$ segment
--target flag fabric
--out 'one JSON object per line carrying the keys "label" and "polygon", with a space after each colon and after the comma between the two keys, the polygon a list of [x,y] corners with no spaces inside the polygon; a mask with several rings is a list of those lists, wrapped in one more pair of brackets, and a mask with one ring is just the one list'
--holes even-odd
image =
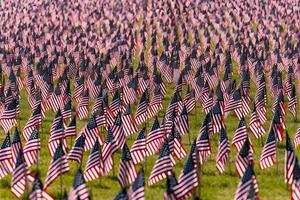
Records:
{"label": "flag fabric", "polygon": [[140,100],[140,102],[137,108],[135,119],[138,126],[139,125],[145,122],[148,118],[148,114],[147,110],[148,110],[149,99],[148,95],[148,91],[146,90],[143,94]]}
{"label": "flag fabric", "polygon": [[77,171],[77,172],[74,179],[73,185],[69,194],[69,200],[73,200],[74,199],[79,200],[77,199],[83,200],[87,200],[91,199],[89,193],[87,186],[85,183],[85,180],[82,172],[80,168]]}
{"label": "flag fabric", "polygon": [[108,129],[108,133],[105,142],[103,146],[102,153],[103,162],[104,170],[104,174],[107,174],[112,170],[113,166],[113,157],[112,159],[114,152],[116,152],[118,149],[118,147],[114,137],[114,135],[111,129],[109,127]]}
{"label": "flag fabric", "polygon": [[126,143],[125,144],[123,147],[122,157],[121,158],[119,167],[118,180],[122,188],[124,188],[132,184],[136,178],[137,176],[136,168],[132,157],[129,149]]}
{"label": "flag fabric", "polygon": [[181,133],[179,134],[184,135],[188,133],[189,131],[188,115],[187,110],[185,105],[184,105],[182,110],[180,114],[175,118],[175,124],[177,128],[177,130]]}
{"label": "flag fabric", "polygon": [[62,144],[64,149],[67,147],[63,129],[64,128],[62,115],[60,110],[59,109],[57,113],[50,129],[50,136],[48,142],[48,146],[49,154],[53,157],[55,152],[56,152],[59,145]]}
{"label": "flag fabric", "polygon": [[77,114],[80,120],[81,120],[87,117],[89,113],[89,90],[86,90],[83,95],[81,100],[80,101],[79,106],[78,104]]}
{"label": "flag fabric", "polygon": [[31,200],[40,200],[38,199],[45,200],[53,200],[55,199],[51,197],[46,190],[43,189],[43,186],[38,174],[36,174],[33,182],[32,189],[29,195],[28,199]]}
{"label": "flag fabric", "polygon": [[241,118],[238,127],[235,132],[232,142],[232,144],[236,147],[237,151],[240,151],[244,143],[248,136],[246,127],[246,123],[244,118]]}
{"label": "flag fabric", "polygon": [[127,192],[125,188],[122,188],[120,192],[114,197],[114,200],[128,200],[128,196]]}
{"label": "flag fabric", "polygon": [[11,143],[9,134],[7,134],[5,138],[0,147],[0,179],[1,179],[11,172],[13,171],[13,160]]}
{"label": "flag fabric", "polygon": [[195,154],[197,154],[195,145],[196,146],[195,142],[194,142],[191,148],[188,158],[180,175],[178,179],[178,182],[176,186],[174,186],[174,192],[176,199],[184,199],[191,195],[192,194],[192,190],[198,186],[199,184],[198,170],[199,170],[197,166],[198,166],[199,163],[195,160]]}
{"label": "flag fabric", "polygon": [[177,181],[174,173],[171,174],[173,175],[169,175],[167,176],[166,187],[164,194],[164,200],[176,200],[175,193],[174,189],[177,184]]}
{"label": "flag fabric", "polygon": [[130,150],[133,161],[135,165],[141,162],[145,159],[146,155],[146,143],[145,130],[145,126],[139,133],[137,138],[134,142]]}
{"label": "flag fabric", "polygon": [[92,148],[96,140],[97,140],[97,138],[100,143],[100,145],[103,145],[103,139],[102,139],[98,128],[96,119],[95,115],[93,115],[88,122],[88,123],[84,129],[83,130],[81,134],[85,136],[84,150],[86,151]]}
{"label": "flag fabric", "polygon": [[17,197],[20,198],[24,193],[28,183],[30,182],[28,181],[33,181],[33,177],[29,174],[27,167],[22,150],[21,149],[18,153],[18,156],[16,160],[15,166],[12,173],[11,188],[12,193]]}
{"label": "flag fabric", "polygon": [[87,181],[91,181],[100,177],[103,173],[103,162],[101,152],[101,147],[99,142],[97,138],[88,158],[84,172],[84,179]]}
{"label": "flag fabric", "polygon": [[66,127],[65,132],[65,137],[71,137],[76,136],[76,116],[73,116],[73,117],[68,126]]}
{"label": "flag fabric", "polygon": [[146,155],[149,156],[153,155],[154,154],[159,151],[160,148],[164,140],[164,133],[162,129],[163,128],[160,128],[159,122],[157,118],[155,118],[150,132],[149,133],[146,139]]}
{"label": "flag fabric", "polygon": [[250,143],[248,138],[247,138],[244,143],[238,154],[236,158],[235,165],[236,170],[238,175],[241,177],[242,177],[248,165],[253,163],[253,151],[251,147],[251,143]]}
{"label": "flag fabric", "polygon": [[145,182],[144,173],[142,169],[138,174],[135,180],[129,189],[128,194],[128,199],[133,200],[143,200],[145,195],[144,193],[145,191]]}
{"label": "flag fabric", "polygon": [[24,148],[24,156],[27,166],[29,167],[37,162],[38,162],[39,158],[39,154],[41,147],[39,135],[39,133],[37,129],[35,129],[32,133],[25,145]]}
{"label": "flag fabric", "polygon": [[248,165],[244,174],[238,186],[234,199],[237,200],[249,200],[247,199],[259,200],[258,191],[258,185],[256,179],[256,177],[254,173],[253,168],[251,165]]}
{"label": "flag fabric", "polygon": [[7,106],[6,108],[2,113],[0,119],[0,124],[4,130],[5,134],[6,133],[14,127],[17,123],[17,117],[18,101],[17,99],[13,99]]}
{"label": "flag fabric", "polygon": [[296,166],[297,164],[298,166],[298,160],[295,153],[289,136],[287,132],[286,135],[286,139],[285,156],[285,163],[284,172],[285,182],[289,184],[292,184],[293,182],[294,170]]}
{"label": "flag fabric", "polygon": [[127,138],[130,134],[131,135],[137,132],[138,130],[136,123],[133,117],[132,115],[131,117],[131,113],[130,104],[129,104],[124,108],[126,108],[122,115],[123,129],[126,136]]}
{"label": "flag fabric", "polygon": [[121,113],[119,112],[115,119],[114,123],[112,127],[112,131],[114,135],[115,140],[118,148],[121,149],[122,149],[126,141],[126,138],[123,127],[123,122],[121,117]]}
{"label": "flag fabric", "polygon": [[74,145],[71,150],[68,154],[67,156],[67,160],[75,161],[79,163],[81,163],[83,155],[84,149],[85,140],[85,136],[84,135],[80,135],[82,136],[79,136],[76,140]]}
{"label": "flag fabric", "polygon": [[55,152],[53,156],[52,160],[48,169],[47,175],[45,181],[44,188],[47,188],[57,177],[62,175],[70,170],[66,157],[66,155],[63,148],[62,143],[59,143]]}
{"label": "flag fabric", "polygon": [[229,158],[230,148],[230,147],[226,131],[224,127],[222,127],[221,130],[220,136],[220,140],[218,149],[218,153],[216,159],[216,166],[217,168],[220,173],[224,173],[225,169],[225,165]]}
{"label": "flag fabric", "polygon": [[260,117],[259,119],[259,115],[256,108],[256,107],[255,103],[254,106],[251,116],[249,124],[249,128],[255,137],[258,138],[262,137],[265,133],[265,130],[262,123],[261,122]]}
{"label": "flag fabric", "polygon": [[13,166],[15,166],[16,161],[19,156],[19,152],[21,152],[21,150],[23,155],[23,152],[22,145],[20,136],[17,128],[16,128],[13,136],[12,147],[12,156]]}
{"label": "flag fabric", "polygon": [[171,175],[172,169],[175,164],[174,162],[173,164],[173,160],[170,153],[168,141],[166,140],[162,146],[160,153],[156,161],[149,177],[148,183],[149,185],[150,186],[166,178],[168,176],[166,175]]}
{"label": "flag fabric", "polygon": [[276,154],[276,141],[275,134],[273,130],[274,129],[271,129],[269,135],[262,152],[260,160],[260,168],[263,169],[273,166],[275,164]]}
{"label": "flag fabric", "polygon": [[210,127],[210,122],[209,118],[210,118],[209,114],[207,114],[205,119],[203,123],[199,133],[197,137],[197,140],[196,145],[199,156],[199,161],[202,165],[211,154],[210,137],[209,139]]}
{"label": "flag fabric", "polygon": [[34,111],[28,120],[26,124],[23,129],[23,136],[27,142],[31,134],[34,130],[38,128],[38,127],[42,122],[41,105],[42,104],[39,104]]}

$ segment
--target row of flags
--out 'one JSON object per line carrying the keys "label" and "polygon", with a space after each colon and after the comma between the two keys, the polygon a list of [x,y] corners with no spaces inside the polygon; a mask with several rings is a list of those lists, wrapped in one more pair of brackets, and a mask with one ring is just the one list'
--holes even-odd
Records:
{"label": "row of flags", "polygon": [[[29,199],[53,199],[46,189],[62,175],[70,171],[69,163],[74,162],[79,165],[72,188],[65,199],[91,199],[86,182],[107,176],[115,168],[114,157],[118,151],[122,151],[117,179],[122,190],[114,199],[144,199],[146,185],[151,186],[166,180],[164,199],[185,199],[196,195],[195,188],[200,187],[201,167],[212,154],[211,142],[213,137],[219,137],[218,151],[215,164],[218,171],[224,174],[229,158],[231,144],[227,135],[225,118],[233,112],[239,121],[231,142],[237,151],[235,165],[237,173],[241,179],[234,199],[259,199],[257,182],[254,171],[253,146],[248,131],[258,140],[266,136],[267,106],[271,96],[274,101],[269,132],[258,163],[261,169],[272,167],[276,162],[278,143],[286,140],[285,180],[291,187],[292,199],[300,199],[298,161],[288,134],[284,137],[286,129],[285,118],[288,110],[296,120],[298,103],[297,90],[299,75],[299,35],[296,30],[300,12],[296,2],[290,1],[286,7],[278,1],[249,2],[245,1],[227,2],[215,0],[211,2],[178,0],[172,1],[81,1],[75,2],[61,1],[53,3],[43,0],[41,4],[27,1],[15,3],[7,0],[1,7],[4,11],[0,23],[3,27],[0,31],[0,125],[6,135],[0,149],[0,179],[12,173],[11,190],[19,199],[32,184]],[[34,176],[28,168],[34,165],[39,166],[39,155],[41,148],[40,136],[47,112],[56,113],[50,129],[47,147],[51,160],[43,185],[38,173]],[[182,143],[184,137],[190,137],[190,113],[195,110],[197,101],[201,106],[201,110],[205,115],[199,132],[187,151]],[[23,129],[18,124],[22,115],[21,104],[27,100],[31,112]],[[148,178],[143,171],[148,168],[147,157],[158,155]],[[187,158],[178,178],[173,172],[177,161]],[[77,131],[77,119],[88,121],[81,131]],[[91,151],[86,164],[81,162],[85,151]],[[295,135],[294,146],[299,146],[300,128]],[[76,138],[70,149],[67,144],[67,137]],[[128,147],[128,138],[137,135],[132,145]],[[155,119],[149,132],[146,127],[150,119]],[[167,107],[164,101],[171,92],[171,98]],[[138,164],[144,164],[144,169],[136,170]],[[158,117],[160,113],[164,114],[161,123]],[[137,106],[134,115],[132,111],[133,104]],[[246,123],[248,115],[251,119]],[[11,140],[11,134],[16,129]]]}

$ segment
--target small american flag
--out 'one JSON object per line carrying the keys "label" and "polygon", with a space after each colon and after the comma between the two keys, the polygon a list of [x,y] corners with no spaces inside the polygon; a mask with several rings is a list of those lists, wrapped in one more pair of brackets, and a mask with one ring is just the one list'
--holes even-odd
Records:
{"label": "small american flag", "polygon": [[53,156],[52,160],[48,169],[47,175],[45,181],[44,188],[46,188],[59,176],[69,171],[70,170],[63,147],[61,142],[60,142]]}
{"label": "small american flag", "polygon": [[33,181],[33,177],[29,174],[23,154],[22,150],[21,149],[18,153],[18,157],[17,157],[14,169],[12,173],[11,188],[12,193],[17,197],[20,198],[25,191],[26,187],[26,186],[28,183],[28,181]]}
{"label": "small american flag", "polygon": [[146,155],[149,156],[153,155],[154,154],[159,151],[160,148],[164,140],[164,132],[160,126],[157,117],[156,117],[153,123],[151,130],[148,135],[146,139]]}
{"label": "small american flag", "polygon": [[100,143],[99,144],[98,138],[95,142],[95,143],[88,158],[84,172],[84,177],[86,181],[91,181],[95,179],[101,177],[99,176],[103,174],[103,163],[102,159]]}
{"label": "small american flag", "polygon": [[29,167],[37,162],[39,158],[39,154],[41,146],[40,145],[39,133],[37,129],[35,129],[32,133],[25,145],[24,148],[24,157],[28,167]]}
{"label": "small american flag", "polygon": [[295,166],[298,165],[298,160],[295,153],[289,136],[287,132],[286,134],[286,139],[285,156],[285,163],[284,172],[285,182],[291,184],[292,184],[293,181],[294,171]]}
{"label": "small american flag", "polygon": [[222,126],[220,136],[220,140],[218,149],[218,153],[216,159],[216,166],[218,170],[220,173],[224,173],[225,169],[225,165],[229,157],[230,150],[230,146],[228,140],[228,139],[225,128],[223,127]]}
{"label": "small american flag", "polygon": [[29,195],[28,199],[31,200],[35,200],[39,199],[46,200],[54,200],[47,192],[47,191],[43,189],[43,186],[38,174],[36,174],[34,179],[32,189]]}
{"label": "small american flag", "polygon": [[232,144],[236,147],[238,151],[240,151],[244,143],[248,136],[246,126],[245,118],[242,118],[239,123],[238,127],[235,132],[232,142]]}
{"label": "small american flag", "polygon": [[7,134],[3,142],[0,147],[0,179],[1,179],[7,175],[9,173],[13,171],[13,167],[12,150],[11,143],[9,134]]}
{"label": "small american flag", "polygon": [[144,122],[148,119],[148,114],[147,110],[149,101],[148,93],[147,89],[143,94],[140,100],[140,102],[137,108],[136,114],[135,118],[138,125],[142,124]]}
{"label": "small american flag", "polygon": [[178,183],[174,188],[174,192],[176,199],[184,199],[191,195],[192,194],[192,190],[198,186],[199,185],[198,170],[197,166],[198,164],[196,160],[195,159],[195,154],[197,154],[195,140],[193,144],[192,144],[190,152],[188,158],[180,175],[178,179]]}
{"label": "small american flag", "polygon": [[146,155],[146,141],[145,132],[145,128],[143,128],[139,133],[137,138],[134,142],[130,150],[131,154],[134,164],[137,164],[143,161]]}
{"label": "small american flag", "polygon": [[234,200],[246,200],[248,199],[259,200],[258,193],[258,187],[255,175],[253,169],[252,165],[248,165],[244,174],[238,186],[235,196]]}
{"label": "small american flag", "polygon": [[68,126],[66,127],[65,132],[65,137],[71,137],[76,136],[76,116],[73,116],[73,117]]}
{"label": "small american flag", "polygon": [[69,199],[72,200],[78,199],[83,200],[89,200],[90,198],[90,197],[87,186],[86,186],[84,177],[82,172],[81,169],[78,169],[74,180],[73,185],[69,194]]}
{"label": "small american flag", "polygon": [[71,150],[68,154],[67,156],[67,160],[75,161],[79,163],[81,163],[83,155],[84,149],[85,140],[85,136],[84,135],[80,135],[82,136],[79,136],[76,140],[74,145]]}
{"label": "small american flag", "polygon": [[118,149],[118,147],[114,137],[114,135],[111,129],[109,128],[108,127],[108,132],[104,145],[103,144],[102,154],[104,170],[104,173],[107,174],[112,170],[113,166],[113,159],[112,159],[114,152],[116,152]]}
{"label": "small american flag", "polygon": [[134,182],[129,189],[128,194],[128,199],[133,200],[144,200],[145,196],[144,198],[145,182],[144,174],[143,170],[139,172]]}
{"label": "small american flag", "polygon": [[0,118],[0,124],[6,133],[14,127],[17,123],[17,117],[18,101],[17,99],[13,99],[7,106],[5,110],[3,112]]}
{"label": "small american flag", "polygon": [[94,146],[95,141],[98,139],[100,143],[100,145],[104,145],[102,144],[104,143],[100,135],[99,129],[98,129],[95,115],[93,115],[84,129],[83,128],[82,135],[84,135],[86,139],[85,141],[84,150],[86,151],[90,149]]}
{"label": "small american flag", "polygon": [[130,151],[126,143],[125,144],[123,147],[123,151],[120,163],[119,168],[118,180],[122,188],[124,188],[128,186],[133,183],[137,176],[136,168]]}
{"label": "small american flag", "polygon": [[244,143],[236,158],[235,164],[236,170],[239,176],[242,177],[245,171],[247,166],[253,162],[253,151],[251,147],[251,144],[248,138],[247,138]]}
{"label": "small american flag", "polygon": [[156,161],[149,177],[149,181],[148,182],[149,186],[150,186],[166,178],[168,176],[166,175],[171,175],[172,169],[172,168],[175,164],[173,161],[173,160],[170,153],[168,141],[166,140],[162,146],[160,153],[157,160]]}
{"label": "small american flag", "polygon": [[42,104],[39,104],[34,111],[27,122],[24,128],[23,129],[23,136],[27,142],[30,136],[34,129],[35,130],[42,122],[41,105]]}
{"label": "small american flag", "polygon": [[176,200],[175,193],[174,189],[177,184],[177,181],[174,173],[171,174],[173,175],[168,175],[167,178],[166,185],[166,189],[164,193],[164,200]]}
{"label": "small american flag", "polygon": [[126,108],[122,115],[123,129],[126,136],[127,138],[130,134],[131,135],[137,132],[138,130],[136,123],[133,116],[131,114],[130,104],[129,103],[126,107]]}
{"label": "small american flag", "polygon": [[262,152],[260,160],[260,168],[263,169],[273,166],[275,162],[276,154],[276,140],[274,130],[271,128],[269,135]]}
{"label": "small american flag", "polygon": [[254,102],[254,107],[252,112],[249,124],[249,128],[255,137],[258,138],[262,137],[265,133],[265,130],[262,123],[261,122],[260,117],[259,119],[259,115],[256,108],[256,104]]}
{"label": "small american flag", "polygon": [[196,141],[196,145],[199,156],[199,161],[202,165],[211,154],[210,140],[209,136],[210,132],[210,116],[211,115],[207,114],[203,123]]}
{"label": "small american flag", "polygon": [[87,117],[89,112],[89,90],[86,90],[83,94],[83,95],[79,103],[77,111],[77,116],[78,114],[79,119],[81,119],[81,120]]}

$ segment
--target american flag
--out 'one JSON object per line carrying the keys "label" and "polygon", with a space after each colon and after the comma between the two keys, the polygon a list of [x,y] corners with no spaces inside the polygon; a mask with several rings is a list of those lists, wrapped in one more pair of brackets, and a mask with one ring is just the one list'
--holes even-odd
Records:
{"label": "american flag", "polygon": [[157,115],[158,112],[162,109],[163,109],[163,97],[162,95],[159,87],[155,87],[154,94],[149,103],[148,110],[149,117],[153,117],[153,116]]}
{"label": "american flag", "polygon": [[103,173],[103,163],[102,159],[100,143],[99,144],[98,138],[95,142],[95,143],[88,158],[84,172],[84,177],[86,181],[91,181],[100,177]]}
{"label": "american flag", "polygon": [[232,141],[232,145],[234,145],[237,149],[237,151],[241,151],[239,150],[241,149],[243,145],[245,140],[246,140],[248,136],[246,126],[245,118],[241,118],[237,129],[236,130]]}
{"label": "american flag", "polygon": [[73,117],[68,126],[66,127],[65,132],[65,137],[71,137],[76,136],[76,116],[73,116]]}
{"label": "american flag", "polygon": [[53,157],[54,153],[56,152],[59,145],[62,141],[63,148],[66,149],[67,145],[66,144],[66,140],[65,140],[63,128],[64,129],[62,116],[60,111],[59,109],[57,113],[50,129],[50,135],[48,143],[48,149],[51,156]]}
{"label": "american flag", "polygon": [[172,156],[170,153],[168,141],[167,139],[162,146],[160,153],[157,160],[156,161],[149,177],[148,183],[149,185],[150,186],[166,178],[168,176],[166,175],[171,175],[172,169],[175,164],[173,161]]}
{"label": "american flag", "polygon": [[278,141],[282,141],[283,139],[283,131],[286,127],[282,113],[280,108],[278,107],[276,110],[274,115],[273,118],[271,126],[271,128],[273,128],[276,135],[276,140]]}
{"label": "american flag", "polygon": [[76,102],[80,102],[80,98],[82,95],[84,91],[84,76],[82,75],[78,80],[76,86],[75,84],[74,93],[74,98]]}
{"label": "american flag", "polygon": [[42,104],[39,104],[34,111],[27,122],[24,128],[23,129],[23,136],[27,142],[30,136],[34,129],[35,130],[42,122],[41,105]]}
{"label": "american flag", "polygon": [[299,127],[296,132],[294,138],[294,144],[296,148],[300,143],[300,127]]}
{"label": "american flag", "polygon": [[253,167],[252,165],[248,165],[244,174],[238,186],[234,199],[237,200],[246,200],[248,199],[259,200],[258,191],[258,187],[255,174],[254,175]]}
{"label": "american flag", "polygon": [[37,162],[39,158],[39,153],[41,148],[40,143],[39,133],[37,129],[35,129],[32,133],[25,145],[24,148],[24,156],[27,166],[29,167]]}
{"label": "american flag", "polygon": [[102,144],[104,143],[100,135],[99,129],[98,129],[95,115],[93,115],[84,129],[83,128],[82,135],[84,135],[86,139],[85,141],[84,150],[86,151],[90,149],[94,146],[95,141],[98,139],[100,143],[100,145],[104,145]]}
{"label": "american flag", "polygon": [[29,195],[28,200],[35,200],[39,199],[46,200],[53,200],[55,199],[51,197],[43,188],[43,186],[38,174],[36,174],[33,182],[32,189]]}
{"label": "american flag", "polygon": [[242,177],[245,171],[247,166],[253,162],[253,151],[251,147],[251,144],[248,138],[247,138],[244,143],[238,154],[236,158],[235,164],[236,170],[239,176]]}
{"label": "american flag", "polygon": [[182,110],[180,114],[175,118],[175,124],[178,130],[181,134],[182,135],[184,135],[188,133],[189,131],[188,114],[187,110],[185,105],[184,105]]}
{"label": "american flag", "polygon": [[112,127],[112,131],[114,135],[115,140],[118,148],[122,149],[125,143],[126,139],[125,134],[123,128],[123,124],[121,116],[121,113],[119,112],[115,119],[114,124]]}
{"label": "american flag", "polygon": [[127,138],[130,134],[131,135],[137,132],[138,130],[136,123],[133,116],[131,114],[130,104],[129,103],[126,107],[126,109],[123,113],[122,115],[123,129],[126,136]]}
{"label": "american flag", "polygon": [[288,108],[291,113],[294,117],[296,117],[297,111],[296,112],[297,108],[297,99],[295,86],[293,83],[292,88],[288,95],[288,100],[289,100],[288,104]]}
{"label": "american flag", "polygon": [[11,145],[10,138],[9,134],[7,134],[3,142],[0,147],[0,179],[1,179],[7,175],[9,173],[13,171],[13,164],[12,153],[12,149]]}
{"label": "american flag", "polygon": [[263,169],[273,166],[275,162],[276,154],[276,140],[274,130],[271,128],[269,135],[262,152],[260,160],[260,168]]}
{"label": "american flag", "polygon": [[136,119],[137,125],[139,125],[146,121],[148,118],[148,114],[147,110],[149,102],[148,91],[146,90],[143,94],[140,100],[140,102],[137,108],[135,119]]}
{"label": "american flag", "polygon": [[164,193],[164,200],[176,200],[175,194],[175,190],[174,189],[177,184],[177,181],[174,173],[171,174],[173,175],[168,175],[167,178],[166,185],[166,189]]}
{"label": "american flag", "polygon": [[72,200],[78,199],[83,200],[89,200],[90,198],[90,197],[87,186],[86,185],[84,177],[81,169],[79,168],[77,171],[73,184],[73,185],[69,194],[69,199]]}
{"label": "american flag", "polygon": [[211,154],[210,140],[209,136],[210,132],[210,123],[211,123],[209,118],[210,118],[209,114],[207,114],[204,121],[202,125],[198,136],[196,141],[196,145],[199,156],[199,161],[202,165]]}
{"label": "american flag", "polygon": [[130,150],[131,154],[134,164],[137,164],[143,161],[146,155],[146,145],[145,128],[143,128],[139,133],[137,138],[134,142]]}
{"label": "american flag", "polygon": [[243,107],[241,91],[242,90],[238,89],[236,90],[235,90],[232,96],[229,100],[227,104],[225,104],[225,107],[224,112],[226,113],[230,111],[234,110],[239,119],[241,119],[243,116]]}
{"label": "american flag", "polygon": [[62,109],[61,113],[62,112],[63,119],[66,120],[71,119],[72,115],[72,99],[68,97],[65,104],[63,105]]}
{"label": "american flag", "polygon": [[60,142],[53,156],[52,160],[48,169],[47,175],[45,181],[44,188],[46,188],[59,176],[69,171],[70,170],[63,147],[61,142]]}
{"label": "american flag", "polygon": [[81,120],[87,117],[89,112],[89,92],[87,89],[83,94],[83,95],[79,103],[77,111],[77,116],[78,114],[79,119],[81,119]]}
{"label": "american flag", "polygon": [[50,97],[47,102],[50,107],[51,107],[54,112],[57,112],[59,108],[62,108],[62,104],[63,100],[60,88],[61,87],[57,86],[56,87],[54,91]]}
{"label": "american flag", "polygon": [[291,184],[292,184],[293,180],[295,166],[298,165],[298,160],[295,153],[289,136],[287,132],[286,135],[286,139],[285,156],[285,163],[284,172],[285,182]]}
{"label": "american flag", "polygon": [[294,200],[299,200],[300,198],[300,168],[298,162],[297,162],[294,167],[293,172],[293,179],[291,187],[291,199]]}
{"label": "american flag", "polygon": [[102,154],[104,170],[104,174],[107,174],[112,170],[113,166],[113,157],[112,159],[114,152],[116,152],[118,149],[118,147],[114,137],[114,135],[112,131],[109,126],[108,131],[108,132],[104,145],[103,144]]}
{"label": "american flag", "polygon": [[17,99],[13,99],[7,106],[5,110],[3,112],[0,118],[0,124],[6,133],[14,127],[17,123],[17,117],[18,101]]}
{"label": "american flag", "polygon": [[194,143],[192,144],[190,152],[188,158],[180,175],[178,179],[178,183],[174,188],[174,192],[176,199],[184,199],[191,195],[192,192],[194,188],[196,188],[199,184],[199,179],[198,175],[199,171],[198,167],[197,159],[195,159],[195,154],[197,158],[196,145],[194,140]]}
{"label": "american flag", "polygon": [[220,173],[224,173],[225,169],[225,165],[228,159],[229,159],[230,147],[228,140],[228,139],[225,128],[223,127],[222,126],[220,136],[220,140],[218,149],[218,153],[216,159],[216,166],[218,170]]}
{"label": "american flag", "polygon": [[222,108],[220,103],[222,103],[218,101],[213,107],[211,111],[211,119],[212,123],[213,131],[214,134],[220,132],[220,131],[224,125],[224,122]]}
{"label": "american flag", "polygon": [[120,90],[117,90],[114,95],[112,99],[112,101],[110,107],[109,105],[110,109],[115,116],[120,110],[121,101],[120,94]]}
{"label": "american flag", "polygon": [[144,173],[142,169],[138,174],[135,180],[129,189],[128,194],[128,199],[133,200],[144,200],[145,196],[144,194],[145,186],[145,182]]}
{"label": "american flag", "polygon": [[[181,139],[182,141],[180,134],[174,125],[173,126],[172,132],[167,139],[169,143],[169,147],[172,157],[171,157],[172,159],[174,155],[178,160],[184,159],[183,158],[188,154],[181,143]],[[174,162],[175,164],[175,161]]]}
{"label": "american flag", "polygon": [[75,161],[79,163],[81,163],[83,155],[84,149],[85,140],[85,136],[84,135],[80,135],[82,136],[79,136],[76,140],[74,145],[71,150],[68,154],[67,156],[67,160]]}
{"label": "american flag", "polygon": [[195,93],[194,90],[190,90],[188,86],[188,88],[186,94],[183,100],[183,104],[186,106],[187,112],[188,113],[189,113],[193,111],[196,105],[195,97]]}
{"label": "american flag", "polygon": [[[13,166],[15,166],[15,164],[19,155],[19,152],[23,151],[22,150],[22,145],[20,136],[17,128],[16,128],[13,136],[12,147],[12,154],[13,162]],[[23,152],[22,153],[23,155]]]}
{"label": "american flag", "polygon": [[148,135],[146,139],[146,155],[149,156],[153,155],[154,154],[159,151],[160,148],[164,140],[164,132],[160,126],[157,117],[156,117],[153,123],[151,130]]}
{"label": "american flag", "polygon": [[118,180],[122,188],[124,188],[128,186],[133,183],[137,176],[136,168],[130,151],[126,143],[125,144],[123,147],[122,157],[121,158],[119,168]]}
{"label": "american flag", "polygon": [[17,157],[14,169],[12,173],[11,188],[12,193],[17,197],[20,198],[23,194],[25,191],[28,181],[33,181],[33,177],[29,174],[24,157],[22,150],[21,149],[18,153],[18,157]]}
{"label": "american flag", "polygon": [[259,119],[259,115],[256,108],[256,104],[254,102],[254,107],[252,112],[249,124],[249,128],[255,137],[258,138],[262,137],[265,133],[265,130],[262,123],[261,122],[260,117]]}

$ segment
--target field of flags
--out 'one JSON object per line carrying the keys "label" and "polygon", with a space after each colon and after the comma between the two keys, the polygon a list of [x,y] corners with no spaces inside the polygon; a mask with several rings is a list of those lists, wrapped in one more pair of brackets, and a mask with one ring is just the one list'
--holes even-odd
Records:
{"label": "field of flags", "polygon": [[73,1],[27,0],[22,1],[4,0],[0,8],[0,199],[18,199],[41,200],[65,199],[72,200],[103,199],[130,200],[155,199],[173,200],[194,199],[250,200],[267,199],[300,199],[300,173],[299,156],[300,134],[298,97],[300,82],[300,2],[296,0],[256,1],[186,0],[122,0],[118,1],[94,0]]}

